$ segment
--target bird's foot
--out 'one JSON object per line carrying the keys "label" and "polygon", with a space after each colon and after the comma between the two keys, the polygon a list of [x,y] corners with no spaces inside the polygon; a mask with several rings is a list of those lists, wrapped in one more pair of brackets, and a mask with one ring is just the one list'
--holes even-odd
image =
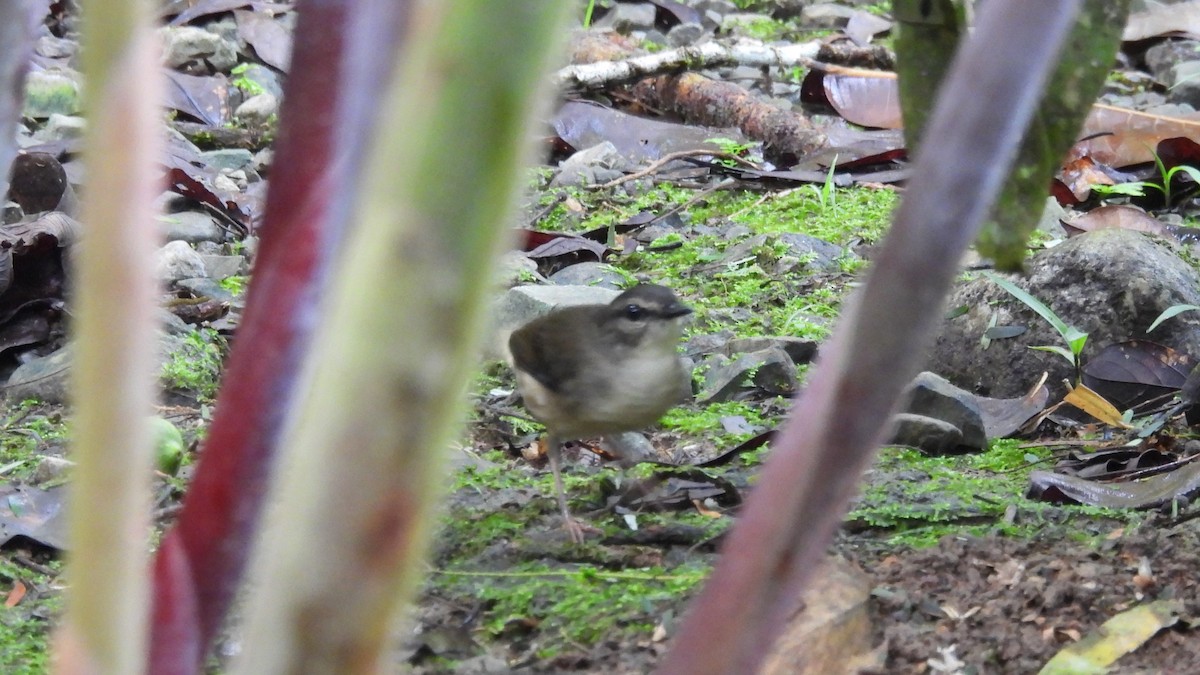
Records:
{"label": "bird's foot", "polygon": [[593,526],[583,523],[568,515],[565,518],[563,527],[568,533],[573,543],[578,544],[584,543],[587,534],[602,534],[602,530]]}

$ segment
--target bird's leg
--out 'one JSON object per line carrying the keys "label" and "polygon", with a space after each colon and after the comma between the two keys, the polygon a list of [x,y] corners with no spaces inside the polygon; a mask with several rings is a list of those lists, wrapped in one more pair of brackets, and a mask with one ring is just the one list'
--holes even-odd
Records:
{"label": "bird's leg", "polygon": [[561,455],[561,440],[551,435],[547,440],[547,455],[555,482],[556,494],[560,509],[564,519],[564,526],[574,543],[579,544],[583,543],[585,527],[571,516],[567,503],[560,467]]}

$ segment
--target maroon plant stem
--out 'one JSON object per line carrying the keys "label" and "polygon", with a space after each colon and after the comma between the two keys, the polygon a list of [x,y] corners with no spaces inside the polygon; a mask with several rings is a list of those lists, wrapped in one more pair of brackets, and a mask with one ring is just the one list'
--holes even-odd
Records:
{"label": "maroon plant stem", "polygon": [[975,35],[965,43],[950,72],[931,120],[909,189],[884,248],[862,293],[850,301],[803,397],[797,403],[779,441],[724,548],[724,554],[708,584],[692,604],[661,672],[671,674],[754,673],[787,620],[787,613],[821,559],[862,474],[883,435],[902,388],[918,370],[926,344],[961,257],[994,202],[1074,18],[1079,2],[986,3]]}
{"label": "maroon plant stem", "polygon": [[[164,537],[154,565],[154,590],[149,673],[197,673],[244,576],[271,476],[280,430],[295,395],[298,367],[318,319],[319,295],[332,258],[339,249],[359,161],[348,153],[364,145],[374,116],[373,93],[387,74],[391,59],[366,60],[367,54],[392,53],[401,33],[407,2],[373,3],[368,0],[300,0],[291,73],[283,108],[259,253],[243,320],[230,357],[207,441],[177,523]],[[373,22],[361,18],[371,8]],[[357,35],[368,25],[369,37]]]}

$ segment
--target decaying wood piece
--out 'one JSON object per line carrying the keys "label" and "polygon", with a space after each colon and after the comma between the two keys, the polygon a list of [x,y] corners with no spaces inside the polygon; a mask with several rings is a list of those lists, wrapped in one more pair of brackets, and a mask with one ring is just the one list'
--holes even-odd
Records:
{"label": "decaying wood piece", "polygon": [[736,84],[716,81],[695,73],[683,73],[645,79],[633,86],[631,92],[635,100],[650,108],[673,112],[693,124],[724,127],[736,127],[749,137],[763,142],[773,155],[790,154],[799,157],[825,147],[826,139],[804,116],[778,107],[762,100]]}
{"label": "decaying wood piece", "polygon": [[811,42],[777,47],[765,45],[756,41],[740,41],[730,46],[712,42],[616,61],[606,61],[568,66],[558,71],[552,78],[552,84],[559,89],[570,88],[585,90],[595,90],[633,82],[642,78],[685,69],[711,68],[742,65],[790,67],[811,64],[821,48],[821,42]]}

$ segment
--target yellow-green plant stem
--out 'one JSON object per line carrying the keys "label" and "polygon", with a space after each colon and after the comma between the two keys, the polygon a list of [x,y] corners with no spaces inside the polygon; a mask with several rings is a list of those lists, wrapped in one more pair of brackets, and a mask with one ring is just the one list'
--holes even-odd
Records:
{"label": "yellow-green plant stem", "polygon": [[153,401],[155,281],[152,265],[157,230],[152,206],[159,184],[157,162],[160,148],[159,57],[151,22],[154,5],[146,0],[84,1],[84,71],[87,77],[85,108],[90,120],[84,146],[88,181],[81,210],[88,233],[76,257],[73,388],[75,407],[73,457],[77,463],[70,507],[69,587],[65,628],[60,640],[59,672],[138,673],[144,669],[148,589],[147,556],[153,437],[148,421]]}
{"label": "yellow-green plant stem", "polygon": [[396,608],[411,596],[420,572],[434,503],[444,485],[442,458],[464,413],[466,385],[474,369],[486,292],[520,177],[519,163],[527,155],[536,94],[568,3],[528,0],[500,4],[457,1],[414,4],[408,48],[382,101],[383,119],[364,170],[357,214],[325,308],[327,319],[314,341],[309,389],[281,446],[291,453],[268,522],[274,528],[256,556],[257,595],[248,620],[245,658],[234,665],[236,673],[376,673]]}

